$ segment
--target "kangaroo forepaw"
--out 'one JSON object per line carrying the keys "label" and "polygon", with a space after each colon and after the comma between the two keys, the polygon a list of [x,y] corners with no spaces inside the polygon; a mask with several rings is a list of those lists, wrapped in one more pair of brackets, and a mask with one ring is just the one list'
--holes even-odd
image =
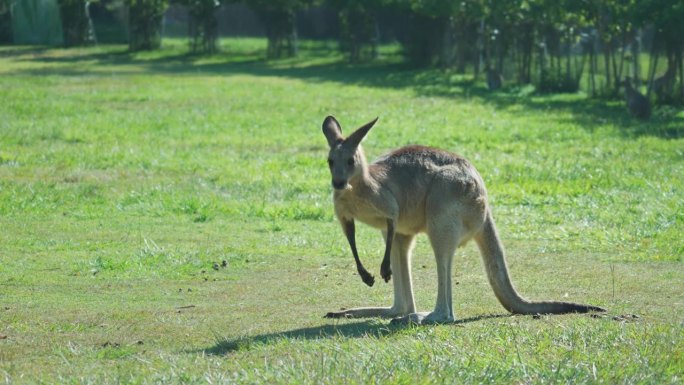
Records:
{"label": "kangaroo forepaw", "polygon": [[385,282],[389,282],[391,278],[392,272],[391,268],[388,266],[383,266],[385,265],[381,266],[381,277],[383,278]]}
{"label": "kangaroo forepaw", "polygon": [[364,283],[370,287],[372,287],[374,283],[374,277],[369,273],[365,270],[360,270],[359,273]]}

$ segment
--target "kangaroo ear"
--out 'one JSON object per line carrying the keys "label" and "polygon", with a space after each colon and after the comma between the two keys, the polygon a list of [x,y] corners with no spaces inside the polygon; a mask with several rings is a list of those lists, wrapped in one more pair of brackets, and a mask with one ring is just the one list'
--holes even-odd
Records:
{"label": "kangaroo ear", "polygon": [[355,147],[359,145],[366,135],[376,122],[377,122],[378,118],[375,119],[366,124],[358,129],[349,136],[345,141]]}
{"label": "kangaroo ear", "polygon": [[340,124],[338,122],[333,116],[327,116],[324,121],[322,125],[322,130],[327,140],[330,147],[333,147],[337,143],[343,140]]}

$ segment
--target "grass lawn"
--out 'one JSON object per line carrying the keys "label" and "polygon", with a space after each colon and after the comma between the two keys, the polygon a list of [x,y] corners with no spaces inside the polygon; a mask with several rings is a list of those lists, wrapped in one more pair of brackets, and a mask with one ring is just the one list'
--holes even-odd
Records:
{"label": "grass lawn", "polygon": [[[325,383],[329,384],[538,383],[677,384],[684,379],[684,113],[667,110],[645,123],[630,118],[621,101],[594,101],[582,95],[535,96],[517,88],[489,94],[483,84],[450,72],[407,69],[389,48],[378,63],[350,66],[325,43],[306,43],[301,58],[267,62],[261,58],[265,42],[257,40],[224,40],[222,53],[206,57],[187,56],[180,41],[154,53],[128,54],[122,45],[67,50],[0,46],[0,353],[0,383]],[[474,243],[460,249],[455,258],[454,307],[458,323],[431,327],[396,327],[383,320],[326,320],[323,314],[344,307],[390,305],[392,285],[379,281],[370,289],[358,277],[345,239],[333,216],[326,143],[319,127],[327,114],[334,114],[348,132],[379,115],[380,120],[364,143],[370,159],[399,146],[414,143],[436,146],[464,155],[476,165],[487,184],[496,221],[507,250],[512,279],[527,298],[568,300],[608,307],[608,315],[509,316],[493,297]],[[436,294],[436,268],[428,243],[421,237],[412,262],[419,310],[432,310]],[[357,225],[359,251],[366,266],[378,277],[384,244],[378,232]]]}

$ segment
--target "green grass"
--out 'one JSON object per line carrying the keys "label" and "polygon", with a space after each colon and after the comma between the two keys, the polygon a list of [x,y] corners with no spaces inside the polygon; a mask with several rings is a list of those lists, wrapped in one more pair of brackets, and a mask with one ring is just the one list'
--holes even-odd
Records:
{"label": "green grass", "polygon": [[[584,95],[536,96],[514,89],[490,95],[482,84],[449,72],[405,68],[390,46],[379,62],[349,67],[329,43],[307,42],[299,59],[265,62],[261,40],[222,40],[222,54],[191,57],[179,41],[157,52],[130,54],[120,45],[67,50],[18,47],[0,47],[0,348],[0,382],[15,383],[423,383],[680,383],[684,372],[684,242],[684,114],[657,115],[649,123],[631,119],[621,102],[587,100]],[[456,255],[454,299],[457,324],[403,329],[379,320],[324,320],[321,315],[341,307],[390,304],[392,293],[389,283],[367,288],[356,274],[348,246],[332,214],[325,141],[319,127],[326,114],[336,114],[347,132],[375,117],[381,119],[364,143],[370,159],[401,145],[417,143],[442,147],[470,158],[485,179],[516,287],[531,299],[565,299],[605,306],[610,314],[598,318],[582,315],[544,317],[508,316],[489,289],[476,248],[469,244]],[[421,237],[413,261],[417,305],[423,311],[435,305],[436,273],[429,244]],[[357,237],[362,258],[377,276],[383,245],[378,233],[360,226]]]}

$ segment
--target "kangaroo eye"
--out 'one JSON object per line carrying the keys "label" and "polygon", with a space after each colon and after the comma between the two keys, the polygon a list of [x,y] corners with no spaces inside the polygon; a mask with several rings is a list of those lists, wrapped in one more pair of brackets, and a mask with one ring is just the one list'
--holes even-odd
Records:
{"label": "kangaroo eye", "polygon": [[347,162],[348,166],[353,166],[354,164],[355,163],[353,158],[350,158]]}

